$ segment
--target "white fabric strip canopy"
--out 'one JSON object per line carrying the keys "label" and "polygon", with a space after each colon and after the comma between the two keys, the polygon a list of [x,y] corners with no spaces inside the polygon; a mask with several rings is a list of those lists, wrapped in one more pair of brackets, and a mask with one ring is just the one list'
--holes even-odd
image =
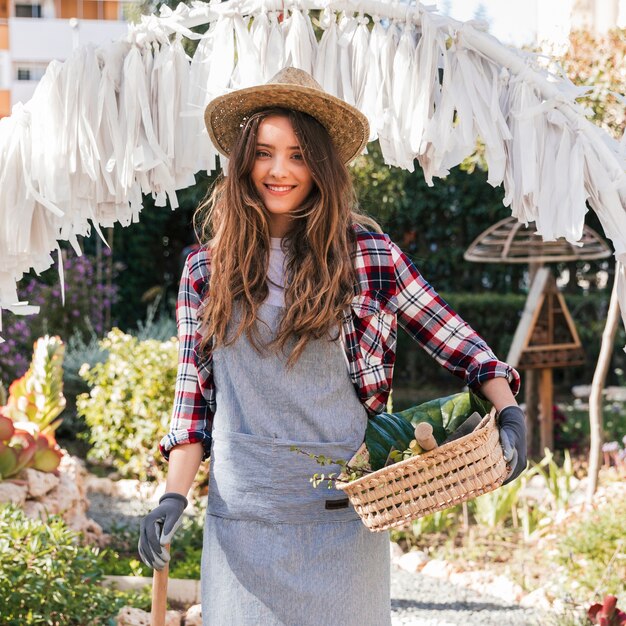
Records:
{"label": "white fabric strip canopy", "polygon": [[[60,240],[68,240],[80,255],[77,237],[119,222],[125,226],[139,220],[143,194],[152,194],[158,206],[177,207],[176,191],[193,184],[196,171],[216,169],[218,156],[204,128],[202,113],[209,100],[227,91],[264,82],[287,64],[310,71],[325,89],[359,108],[370,120],[372,140],[378,137],[386,163],[413,171],[416,159],[429,185],[474,152],[478,138],[483,141],[491,186],[504,185],[504,203],[520,222],[535,221],[538,233],[547,240],[563,237],[575,244],[582,237],[587,201],[596,212],[615,250],[622,317],[626,320],[626,141],[618,142],[588,120],[576,99],[584,93],[559,72],[548,70],[539,57],[504,46],[474,22],[460,23],[425,7],[375,1],[231,0],[224,2],[180,4],[175,11],[163,7],[159,16],[146,16],[121,40],[102,47],[84,46],[64,63],[52,62],[31,100],[0,121],[0,308],[29,314],[34,308],[18,302],[16,283],[30,269],[40,272],[51,266]],[[182,37],[200,40],[193,58],[189,60],[182,46]],[[322,36],[317,42],[309,12],[318,9]],[[200,36],[189,29],[208,22],[208,31]]]}

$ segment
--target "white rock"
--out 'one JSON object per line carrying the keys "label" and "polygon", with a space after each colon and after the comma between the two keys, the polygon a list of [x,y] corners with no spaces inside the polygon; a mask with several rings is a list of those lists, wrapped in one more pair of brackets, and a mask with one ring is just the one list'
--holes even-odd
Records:
{"label": "white rock", "polygon": [[[142,610],[125,606],[118,614],[117,619],[117,626],[150,626],[150,614]],[[165,619],[165,626],[180,626],[182,617],[181,612],[170,610],[166,612]]]}
{"label": "white rock", "polygon": [[392,562],[397,562],[397,561],[404,553],[402,549],[398,544],[394,542],[390,542],[390,557]]}
{"label": "white rock", "polygon": [[472,570],[474,571],[453,572],[450,576],[450,582],[456,585],[480,591],[484,588],[485,585],[493,581],[494,577],[494,574],[486,570]]}
{"label": "white rock", "polygon": [[202,626],[202,611],[201,606],[199,603],[198,605],[194,605],[189,608],[186,613],[184,622],[186,626]]}
{"label": "white rock", "polygon": [[550,610],[552,605],[544,589],[540,587],[540,588],[534,590],[526,595],[521,599],[520,604],[522,607],[535,609]]}
{"label": "white rock", "polygon": [[519,603],[524,594],[523,590],[520,586],[509,579],[505,576],[499,575],[493,581],[484,587],[484,593],[507,601]]}
{"label": "white rock", "polygon": [[120,479],[122,480],[113,481],[114,494],[126,500],[133,500],[139,498],[143,500],[148,500],[152,498],[155,487],[150,483],[133,479]]}
{"label": "white rock", "polygon": [[58,511],[50,509],[40,502],[33,500],[27,500],[22,507],[25,514],[29,517],[33,519],[37,519],[38,518],[45,521],[49,515],[55,514]]}
{"label": "white rock", "polygon": [[150,614],[140,609],[129,607],[124,607],[119,611],[117,618],[117,626],[150,626]]}
{"label": "white rock", "polygon": [[15,504],[21,506],[25,503],[28,491],[26,485],[20,485],[6,481],[0,481],[0,503],[6,503],[10,502]]}
{"label": "white rock", "polygon": [[182,618],[182,614],[180,612],[172,610],[168,610],[166,613],[165,622],[165,626],[180,626]]}
{"label": "white rock", "polygon": [[90,544],[94,543],[102,547],[104,547],[109,544],[111,539],[110,535],[105,534],[101,526],[95,521],[85,515],[85,513],[76,509],[71,509],[63,513],[63,519],[71,529],[83,533],[85,543]]}
{"label": "white rock", "polygon": [[104,494],[110,496],[115,494],[115,486],[113,481],[105,477],[99,477],[92,474],[88,473],[85,479],[85,484],[87,492],[95,492]]}
{"label": "white rock", "polygon": [[27,468],[23,474],[28,484],[27,485],[29,496],[36,498],[43,496],[59,484],[59,477],[52,473],[39,471],[32,468]]}
{"label": "white rock", "polygon": [[87,503],[85,499],[84,490],[82,494],[80,488],[71,472],[66,474],[61,470],[59,484],[44,497],[40,500],[43,502],[48,499],[53,499],[57,501],[58,512],[63,513],[69,510],[78,509],[84,512],[87,507]]}
{"label": "white rock", "polygon": [[436,578],[448,578],[454,570],[453,566],[445,560],[432,559],[426,563],[420,572],[424,575]]}
{"label": "white rock", "polygon": [[414,573],[423,569],[429,560],[427,555],[422,551],[416,550],[418,551],[411,551],[402,555],[396,562],[399,567],[409,572]]}

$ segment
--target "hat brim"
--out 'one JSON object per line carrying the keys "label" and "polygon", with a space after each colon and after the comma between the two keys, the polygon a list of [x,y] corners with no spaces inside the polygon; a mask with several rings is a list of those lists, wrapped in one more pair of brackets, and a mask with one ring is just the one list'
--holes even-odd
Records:
{"label": "hat brim", "polygon": [[340,99],[317,89],[296,85],[274,83],[245,88],[217,97],[206,106],[204,118],[208,133],[217,150],[225,156],[229,157],[232,148],[246,118],[258,111],[270,108],[282,108],[298,110],[315,118],[326,128],[344,163],[348,164],[362,152],[368,140],[369,134],[369,126],[367,118],[359,110]]}

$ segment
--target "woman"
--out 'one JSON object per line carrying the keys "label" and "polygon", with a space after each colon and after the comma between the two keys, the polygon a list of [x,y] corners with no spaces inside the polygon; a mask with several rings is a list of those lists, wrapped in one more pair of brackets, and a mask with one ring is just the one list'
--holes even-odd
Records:
{"label": "woman", "polygon": [[443,302],[399,248],[368,218],[358,213],[346,164],[362,152],[370,130],[362,113],[323,91],[307,73],[287,67],[265,85],[234,92],[210,102],[205,117],[211,140],[229,159],[228,174],[218,182],[207,204],[204,245],[186,259],[177,310],[181,352],[171,430],[160,445],[169,462],[166,492],[155,509],[143,520],[139,548],[143,561],[160,570],[170,557],[164,547],[172,538],[187,504],[186,496],[202,460],[212,456],[202,562],[203,623],[209,625],[263,624],[367,626],[390,624],[388,534],[369,532],[340,492],[312,488],[308,478],[319,469],[309,457],[291,451],[293,444],[334,459],[349,459],[363,442],[368,415],[384,411],[391,386],[398,321],[435,359],[492,402],[499,412],[502,443],[514,477],[526,466],[524,417],[513,398],[519,387],[518,373],[495,357],[484,341]]}

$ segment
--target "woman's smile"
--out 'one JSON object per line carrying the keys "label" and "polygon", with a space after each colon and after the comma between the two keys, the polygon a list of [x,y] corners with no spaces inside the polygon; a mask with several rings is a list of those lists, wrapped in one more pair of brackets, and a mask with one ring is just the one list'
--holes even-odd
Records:
{"label": "woman's smile", "polygon": [[279,195],[285,195],[296,187],[291,185],[287,186],[281,185],[283,186],[267,184],[265,186],[273,193]]}

